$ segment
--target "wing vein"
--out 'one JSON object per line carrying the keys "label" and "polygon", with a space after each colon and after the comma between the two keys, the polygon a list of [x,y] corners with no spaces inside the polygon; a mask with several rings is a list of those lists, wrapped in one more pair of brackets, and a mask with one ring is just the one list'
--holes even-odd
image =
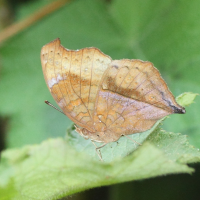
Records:
{"label": "wing vein", "polygon": [[[62,48],[62,52],[61,65],[61,71],[64,83],[65,89],[65,90],[67,93],[69,99],[70,101],[70,99],[67,88],[65,82],[63,71],[62,69],[63,65],[62,66],[63,56],[64,48]],[[69,109],[67,107],[68,104],[67,103],[65,97],[64,100],[66,104],[67,105],[63,108],[66,109],[69,113]]]}
{"label": "wing vein", "polygon": [[[81,75],[82,71],[82,67],[83,55],[83,49],[82,52],[81,62],[80,71],[80,97],[82,96],[81,91],[81,87],[82,81],[81,83],[82,78]],[[83,98],[81,98],[81,99],[82,99]]]}
{"label": "wing vein", "polygon": [[[108,114],[110,111],[112,107],[110,106],[109,110],[108,108],[108,104],[109,100],[108,102],[109,98],[110,94],[109,96],[110,92],[109,90],[109,92],[107,102],[107,114],[105,124],[107,122],[107,118]],[[120,70],[121,69],[119,69],[115,76],[113,80],[115,80],[117,75],[118,75],[118,74]],[[127,61],[125,60],[123,64]],[[114,90],[113,92],[115,92]]]}
{"label": "wing vein", "polygon": [[[94,49],[93,57],[91,69],[91,74],[90,78],[91,76],[90,83],[89,91],[88,102],[88,106],[89,108],[90,97],[91,89],[92,75],[93,69],[94,59],[95,51],[97,50]],[[89,109],[88,107],[88,111],[90,115],[90,118],[91,116]],[[93,121],[93,120],[91,117],[92,123]]]}
{"label": "wing vein", "polygon": [[[56,82],[57,80],[57,78],[55,72],[55,48],[54,50],[54,57],[53,55],[54,61],[53,59],[54,72],[56,78]],[[64,98],[65,104],[66,102],[66,101],[63,94],[61,89],[60,88],[59,82],[57,82],[57,84],[60,92],[62,96]],[[62,65],[61,66],[62,68]]]}
{"label": "wing vein", "polygon": [[69,73],[69,78],[72,89],[74,93],[74,95],[75,93],[78,98],[79,98],[86,109],[87,110],[88,110],[89,115],[92,121],[92,119],[89,111],[85,105],[85,104],[82,99],[75,91],[72,85],[71,80],[71,70],[70,72],[71,68],[72,56],[72,51],[71,54],[71,59]]}
{"label": "wing vein", "polygon": [[[112,125],[121,117],[122,117],[122,115],[125,120],[125,116],[128,116],[126,115],[131,114],[129,113],[127,114],[123,116],[123,115],[123,113],[125,109],[124,109],[122,113],[121,112],[121,116],[115,119],[107,128],[107,129]],[[160,102],[161,101],[163,101],[161,100],[159,101],[156,102],[156,103],[145,106],[139,109],[137,109],[130,112],[139,111],[150,106],[154,106],[153,105]],[[146,115],[144,114],[142,115],[140,116],[142,116]],[[140,120],[139,118],[138,122]],[[158,108],[160,108],[159,106]],[[131,105],[131,104],[130,103],[130,105]]]}

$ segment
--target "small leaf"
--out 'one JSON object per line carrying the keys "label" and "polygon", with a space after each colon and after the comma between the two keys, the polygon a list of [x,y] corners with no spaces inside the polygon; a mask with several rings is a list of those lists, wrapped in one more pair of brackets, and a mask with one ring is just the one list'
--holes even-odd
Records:
{"label": "small leaf", "polygon": [[180,95],[176,98],[177,102],[184,107],[185,106],[187,106],[195,102],[194,101],[194,100],[196,97],[197,96],[200,94],[190,92],[186,92]]}

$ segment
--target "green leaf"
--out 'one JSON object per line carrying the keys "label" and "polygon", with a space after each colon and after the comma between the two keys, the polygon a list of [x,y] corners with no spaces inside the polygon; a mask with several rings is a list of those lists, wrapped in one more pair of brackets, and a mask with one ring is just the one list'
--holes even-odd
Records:
{"label": "green leaf", "polygon": [[200,156],[199,149],[198,149],[191,145],[189,143],[186,135],[183,135],[179,133],[166,132],[166,131],[159,129],[156,131],[154,131],[148,139],[150,141],[158,148],[163,151],[168,158],[169,159],[172,161],[175,161],[179,163],[190,163],[199,162],[200,160],[199,154]]}
{"label": "green leaf", "polygon": [[[7,150],[2,155],[3,159],[11,159],[12,167],[15,169],[14,182],[12,186],[8,185],[10,194],[14,193],[18,190],[18,194],[14,199],[56,199],[91,188],[106,185],[132,180],[136,180],[174,173],[189,173],[193,172],[193,169],[181,163],[169,160],[165,154],[157,148],[147,142],[141,146],[138,150],[123,159],[124,160],[118,159],[109,163],[97,161],[93,160],[89,155],[76,151],[62,139],[58,138],[59,139],[51,139],[42,143],[41,145],[28,146],[21,149],[23,155],[25,151],[27,156],[22,160],[16,160],[13,164],[13,160],[10,156],[11,154],[16,155],[20,153],[20,149]],[[0,193],[5,189],[1,187]],[[200,153],[198,156],[200,160]]]}
{"label": "green leaf", "polygon": [[0,198],[3,200],[8,200],[15,199],[15,198],[19,193],[20,192],[15,189],[15,185],[13,180],[11,180],[6,187],[1,187],[0,190]]}
{"label": "green leaf", "polygon": [[189,105],[193,103],[195,98],[196,98],[196,96],[200,95],[196,93],[187,92],[182,94],[176,98],[177,102],[184,107]]}

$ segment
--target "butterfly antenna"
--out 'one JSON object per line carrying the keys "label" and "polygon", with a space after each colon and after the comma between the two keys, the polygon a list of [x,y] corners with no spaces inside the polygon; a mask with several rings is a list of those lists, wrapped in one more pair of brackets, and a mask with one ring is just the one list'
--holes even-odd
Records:
{"label": "butterfly antenna", "polygon": [[64,112],[63,112],[50,103],[49,101],[45,100],[45,103],[50,106],[54,108],[56,110],[60,112],[65,115]]}

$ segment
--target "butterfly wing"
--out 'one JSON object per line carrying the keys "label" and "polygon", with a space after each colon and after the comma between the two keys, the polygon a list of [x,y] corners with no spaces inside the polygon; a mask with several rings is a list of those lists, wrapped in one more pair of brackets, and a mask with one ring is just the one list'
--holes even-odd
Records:
{"label": "butterfly wing", "polygon": [[[172,113],[183,113],[185,112],[184,108],[177,104],[174,97],[167,87],[167,85],[162,78],[158,70],[149,62],[145,62],[138,60],[131,60],[126,59],[122,60],[113,60],[103,77],[96,102],[96,111],[94,115],[94,119],[97,131],[105,131],[104,142],[116,141],[123,135],[141,132],[148,130],[156,123],[156,121]],[[104,129],[101,128],[101,123],[104,123]]]}
{"label": "butterfly wing", "polygon": [[93,126],[93,115],[95,107],[94,107],[99,85],[103,74],[111,62],[111,58],[102,53],[99,49],[95,48],[85,48],[80,50],[74,51],[66,49],[60,45],[60,40],[56,39],[43,47],[41,51],[41,60],[43,72],[45,79],[47,85],[53,97],[59,106],[66,115],[73,121],[80,126],[83,127],[92,132],[94,131]]}

